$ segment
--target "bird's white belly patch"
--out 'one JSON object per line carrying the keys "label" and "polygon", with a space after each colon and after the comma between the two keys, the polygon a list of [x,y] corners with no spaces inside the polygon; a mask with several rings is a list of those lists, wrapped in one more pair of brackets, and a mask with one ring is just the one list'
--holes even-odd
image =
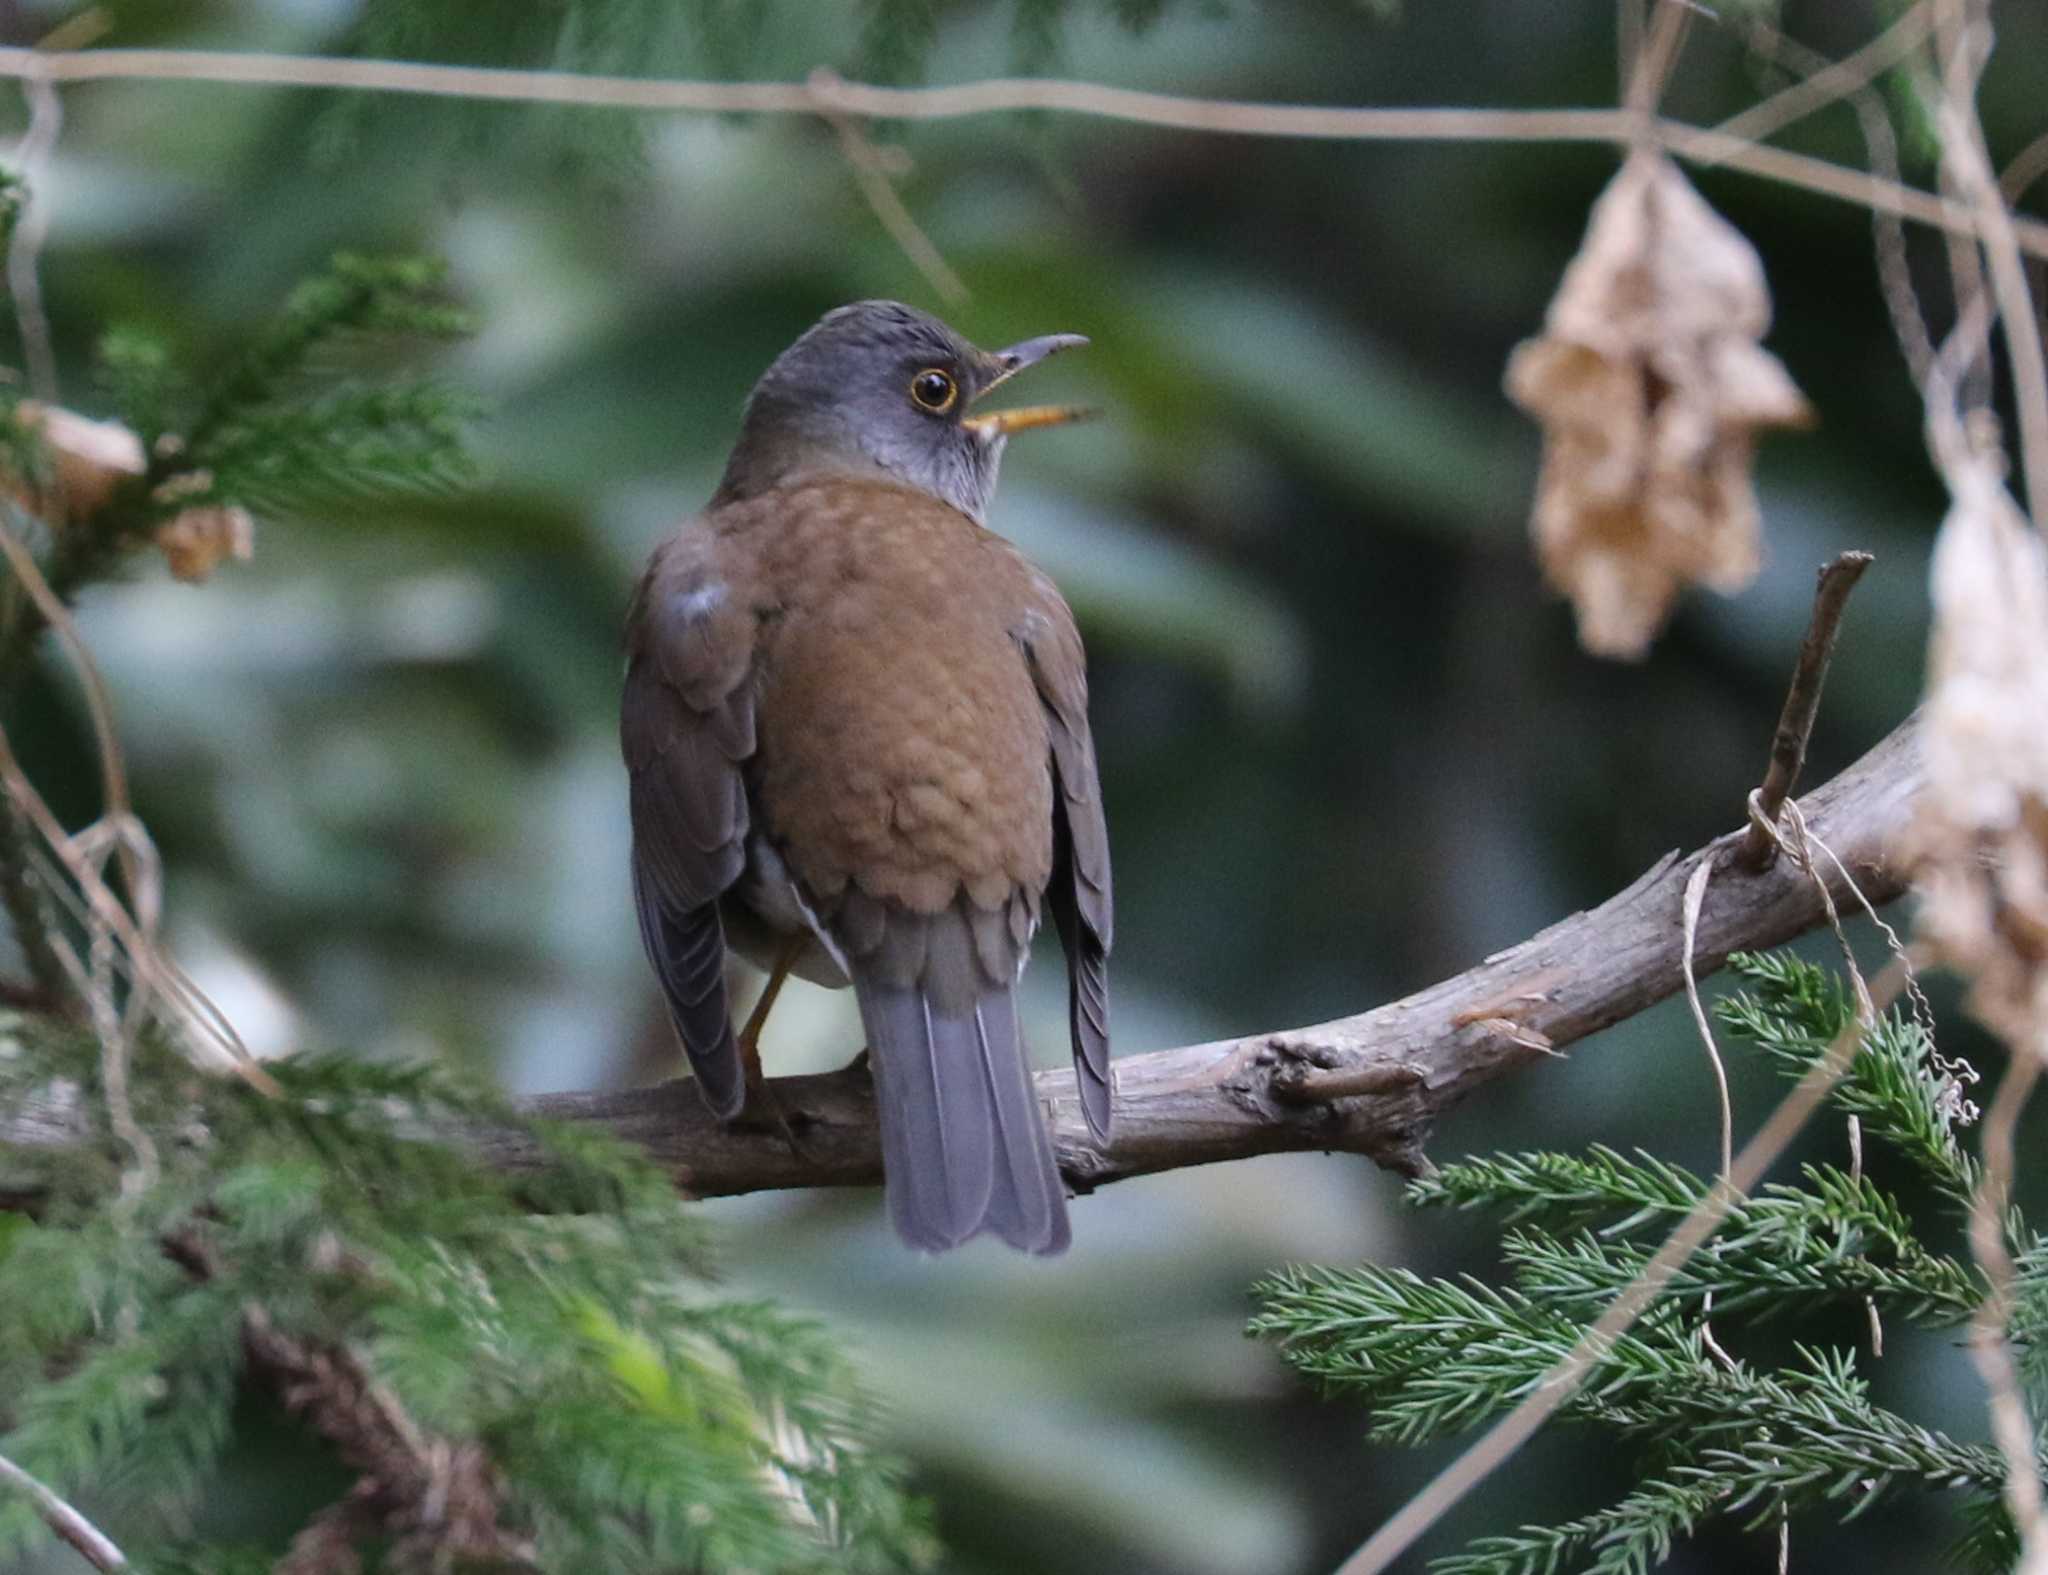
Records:
{"label": "bird's white belly patch", "polygon": [[746,842],[746,866],[734,895],[768,927],[784,936],[808,932],[817,944],[818,952],[807,950],[793,969],[799,976],[830,987],[843,987],[851,977],[845,956],[802,897],[779,854],[765,838],[753,833]]}

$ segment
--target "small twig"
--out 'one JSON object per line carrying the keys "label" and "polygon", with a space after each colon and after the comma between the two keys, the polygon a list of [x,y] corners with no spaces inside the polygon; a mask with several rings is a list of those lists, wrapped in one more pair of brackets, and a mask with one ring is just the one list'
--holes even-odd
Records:
{"label": "small twig", "polygon": [[1791,1142],[1850,1065],[1867,1031],[1904,983],[1905,968],[1896,958],[1874,981],[1870,1010],[1859,1010],[1735,1159],[1730,1171],[1692,1209],[1636,1277],[1526,1397],[1417,1494],[1337,1570],[1337,1575],[1378,1575],[1533,1434],[1576,1393],[1602,1357],[1659,1295]]}
{"label": "small twig", "polygon": [[49,1002],[47,1010],[61,1010],[68,1004],[68,977],[52,937],[53,923],[45,889],[33,870],[33,832],[12,800],[0,795],[0,903],[4,903],[16,942],[24,956],[35,992]]}
{"label": "small twig", "polygon": [[1774,825],[1801,772],[1847,597],[1874,558],[1868,552],[1846,551],[1820,570],[1812,613],[1774,736],[1766,776],[1754,795],[1752,824],[1738,854],[1738,862],[1754,871],[1766,867],[1775,853],[1775,844],[1764,828]]}
{"label": "small twig", "polygon": [[56,405],[59,395],[50,327],[41,292],[38,263],[51,221],[46,169],[62,126],[62,102],[55,83],[47,78],[24,78],[22,89],[30,110],[29,125],[12,158],[26,191],[25,204],[10,239],[6,261],[7,284],[14,300],[19,335],[31,392],[47,405]]}
{"label": "small twig", "polygon": [[1642,125],[1641,141],[1649,140],[1656,110],[1691,21],[1691,7],[1678,0],[1658,0],[1648,34],[1632,66],[1624,109]]}
{"label": "small twig", "polygon": [[2003,198],[1983,140],[1982,127],[1974,107],[1976,84],[1991,47],[1988,24],[1970,21],[1962,26],[1962,42],[1951,65],[1937,116],[1942,132],[1943,162],[1977,216],[1977,228],[2004,333],[2020,435],[2018,471],[2024,476],[2028,510],[2038,522],[2048,517],[2048,363],[2026,277],[2014,216]]}
{"label": "small twig", "polygon": [[2042,1487],[2035,1456],[2034,1431],[2021,1390],[2007,1332],[2013,1301],[2014,1267],[2005,1242],[2005,1217],[2014,1165],[2014,1137],[2017,1121],[2040,1071],[2040,1059],[2027,1045],[2015,1042],[2008,1068],[1984,1120],[1982,1143],[1983,1174],[1972,1204],[1968,1231],[1972,1252],[1989,1288],[1971,1333],[1971,1355],[1987,1388],[1993,1435],[2007,1462],[2006,1503],[2021,1541],[2023,1570],[2036,1570],[2045,1552],[2041,1544]]}
{"label": "small twig", "polygon": [[[1839,61],[1811,66],[1804,78],[1719,124],[1713,129],[1726,136],[1760,142],[1795,122],[1839,100],[1862,93],[1874,78],[1900,63],[1920,45],[1934,26],[1927,0],[1921,0],[1873,40]],[[1786,42],[1771,29],[1775,44],[1782,48]]]}
{"label": "small twig", "polygon": [[[1700,916],[1713,869],[1713,860],[1705,857],[1697,863],[1685,886],[1682,902],[1682,967],[1688,1004],[1712,1070],[1718,1098],[1719,1128],[1719,1160],[1716,1175],[1717,1183],[1725,1183],[1731,1170],[1733,1125],[1731,1097],[1725,1067],[1703,1005],[1696,977],[1695,957]],[[1736,1364],[1715,1337],[1711,1326],[1712,1292],[1708,1291],[1702,1299],[1700,1333],[1705,1348],[1725,1369],[1733,1371]]]}
{"label": "small twig", "polygon": [[2048,173],[2048,132],[2043,132],[2007,164],[1999,178],[2000,192],[2008,204],[2016,204],[2037,179]]}
{"label": "small twig", "polygon": [[1616,0],[1616,39],[1617,97],[1625,97],[1630,83],[1632,69],[1640,54],[1645,26],[1645,19],[1642,0]]}
{"label": "small twig", "polygon": [[220,1050],[231,1070],[271,1098],[282,1094],[274,1079],[254,1060],[222,1013],[139,929],[125,908],[76,845],[22,769],[9,744],[4,726],[0,726],[0,788],[60,861],[85,903],[91,927],[103,925],[121,942],[137,989],[148,989],[177,1007],[194,1033]]}
{"label": "small twig", "polygon": [[1388,1094],[1412,1087],[1423,1080],[1423,1073],[1415,1066],[1397,1062],[1376,1064],[1348,1069],[1305,1068],[1289,1073],[1275,1075],[1271,1087],[1276,1100],[1289,1104],[1311,1104],[1351,1097]]}
{"label": "small twig", "polygon": [[[58,384],[50,327],[40,288],[38,261],[49,231],[51,206],[47,188],[48,166],[62,128],[63,106],[53,77],[25,74],[22,91],[30,110],[30,122],[12,157],[26,192],[26,205],[11,236],[6,263],[7,284],[15,302],[17,322],[31,392],[48,406],[58,403]],[[82,48],[103,33],[107,21],[98,7],[93,5],[61,22],[36,47],[63,50]]]}
{"label": "small twig", "polygon": [[[14,504],[0,504],[0,553],[50,629],[55,632],[80,679],[94,731],[102,777],[103,813],[98,836],[69,837],[22,773],[0,730],[0,777],[16,812],[42,834],[86,898],[88,932],[94,937],[95,972],[108,977],[120,959],[110,949],[117,938],[130,957],[132,993],[119,1023],[120,1039],[130,1038],[148,1011],[152,992],[179,1008],[202,1038],[210,1038],[244,1080],[275,1098],[278,1086],[257,1064],[225,1016],[156,945],[162,881],[154,848],[133,809],[109,691],[88,646],[65,604],[12,524],[23,518]],[[93,866],[87,847],[108,846],[119,861],[129,901],[125,907]],[[126,1084],[120,1068],[109,1067],[110,1093]],[[146,1136],[136,1153],[139,1161],[150,1152]],[[88,1006],[104,992],[87,989]]]}
{"label": "small twig", "polygon": [[[17,529],[24,516],[11,504],[0,510],[0,552],[50,629],[56,634],[81,682],[92,726],[100,769],[104,815],[115,822],[133,817],[123,753],[114,721],[111,696],[92,654],[63,600],[48,581]],[[124,844],[121,855],[123,874],[134,898],[142,872],[132,853]]]}
{"label": "small twig", "polygon": [[[1630,144],[1641,129],[1641,119],[1622,109],[1504,109],[1453,107],[1330,107],[1203,99],[1052,78],[1024,77],[909,89],[848,82],[831,90],[831,107],[863,118],[928,120],[1027,110],[1075,114],[1191,132],[1354,141]],[[74,82],[114,79],[305,87],[412,94],[490,101],[581,105],[656,112],[818,114],[818,92],[804,83],[668,80],[230,51],[100,49],[67,53],[0,47],[0,75]],[[1943,228],[1974,234],[1975,221],[1968,206],[1870,173],[1660,117],[1651,124],[1658,142],[1676,157],[1725,165],[1773,181]],[[2048,257],[2048,222],[2016,220],[2019,244],[2033,255]]]}
{"label": "small twig", "polygon": [[[1783,34],[1762,11],[1749,22],[1744,35],[1748,48],[1804,79],[1716,129],[1725,134],[1760,135],[1765,120],[1772,122],[1789,107],[1806,113],[1819,106],[1801,89],[1826,78],[1828,97],[1843,96],[1857,118],[1873,173],[1890,183],[1900,183],[1901,169],[1897,138],[1888,108],[1867,79],[1890,55],[1886,40],[1906,38],[1915,19],[1931,24],[1927,0],[1922,0],[1877,40],[1838,64]],[[1923,386],[1934,352],[1932,338],[1910,269],[1902,216],[1877,204],[1870,208],[1878,282],[1895,335],[1917,389]],[[1841,74],[1854,63],[1860,82]],[[1764,118],[1751,122],[1751,113]]]}
{"label": "small twig", "polygon": [[1683,896],[1682,913],[1683,952],[1682,963],[1687,1000],[1714,1074],[1719,1106],[1719,1177],[1726,1179],[1732,1164],[1732,1110],[1728,1080],[1699,992],[1694,961],[1700,915],[1713,866],[1711,857],[1700,859],[1688,880]]}
{"label": "small twig", "polygon": [[72,1547],[98,1571],[116,1571],[128,1568],[128,1562],[119,1548],[76,1509],[43,1483],[4,1455],[0,1455],[0,1479],[24,1494],[33,1502],[39,1515],[56,1535]]}
{"label": "small twig", "polygon": [[895,188],[886,160],[855,119],[831,104],[827,96],[844,81],[824,67],[813,71],[808,83],[818,98],[818,113],[837,134],[845,157],[872,211],[906,256],[945,301],[954,306],[966,302],[971,292],[909,212]]}
{"label": "small twig", "polygon": [[[1849,1175],[1852,1184],[1860,1185],[1864,1170],[1862,1129],[1859,1116],[1853,1112],[1846,1116],[1846,1136],[1851,1158]],[[1866,1295],[1864,1299],[1870,1336],[1872,1358],[1878,1359],[1883,1357],[1883,1328],[1879,1308],[1874,1296]],[[1908,988],[1918,991],[1909,973]]]}

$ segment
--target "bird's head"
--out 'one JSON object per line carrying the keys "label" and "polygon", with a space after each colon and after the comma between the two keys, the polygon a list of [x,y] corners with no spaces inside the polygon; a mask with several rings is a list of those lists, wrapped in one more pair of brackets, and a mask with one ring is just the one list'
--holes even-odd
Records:
{"label": "bird's head", "polygon": [[745,497],[805,476],[877,475],[923,490],[981,521],[995,487],[1000,459],[1010,433],[1077,420],[1089,412],[1073,406],[1038,406],[976,414],[973,407],[991,389],[1053,353],[1088,342],[1077,334],[1046,335],[994,352],[980,350],[931,315],[895,302],[865,301],[832,310],[776,359],[749,396],[741,434],[719,487],[721,497]]}

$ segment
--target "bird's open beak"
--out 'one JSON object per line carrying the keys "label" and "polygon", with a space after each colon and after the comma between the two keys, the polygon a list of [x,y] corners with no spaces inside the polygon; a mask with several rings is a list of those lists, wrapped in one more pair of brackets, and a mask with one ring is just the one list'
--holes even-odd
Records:
{"label": "bird's open beak", "polygon": [[[961,425],[988,439],[1038,427],[1059,425],[1090,418],[1096,413],[1084,406],[1040,405],[992,412],[966,419]],[[1019,372],[1059,352],[1088,344],[1086,337],[1073,334],[1052,334],[1028,340],[992,354],[989,358],[995,369],[991,378],[974,397],[978,400]]]}

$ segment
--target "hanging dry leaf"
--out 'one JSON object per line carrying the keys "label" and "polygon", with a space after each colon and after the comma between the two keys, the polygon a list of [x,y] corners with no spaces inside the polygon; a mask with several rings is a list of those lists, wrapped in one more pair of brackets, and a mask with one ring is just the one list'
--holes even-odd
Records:
{"label": "hanging dry leaf", "polygon": [[1909,847],[1922,900],[1917,928],[1971,982],[1970,1009],[2013,1044],[2048,1054],[2048,725],[2048,551],[1988,466],[1979,463],[1953,474],[1954,502],[1937,541],[1930,575],[1935,624],[1930,650],[1925,739],[1927,785],[1919,801]]}
{"label": "hanging dry leaf", "polygon": [[1760,562],[1758,512],[1750,475],[1756,428],[1805,423],[1810,409],[1780,362],[1760,346],[1771,308],[1760,261],[1747,241],[1707,206],[1668,159],[1641,153],[1629,159],[1594,206],[1586,237],[1547,313],[1545,335],[1517,346],[1505,375],[1508,394],[1544,426],[1545,450],[1532,524],[1546,579],[1574,601],[1582,645],[1598,655],[1632,659],[1643,656],[1680,588],[1696,581],[1730,592],[1749,584]]}
{"label": "hanging dry leaf", "polygon": [[47,486],[37,489],[21,477],[7,477],[7,490],[25,507],[47,519],[86,519],[106,505],[121,482],[146,471],[146,459],[141,441],[135,433],[119,423],[94,421],[63,408],[23,399],[15,408],[15,419],[24,429],[39,434],[52,466]]}

